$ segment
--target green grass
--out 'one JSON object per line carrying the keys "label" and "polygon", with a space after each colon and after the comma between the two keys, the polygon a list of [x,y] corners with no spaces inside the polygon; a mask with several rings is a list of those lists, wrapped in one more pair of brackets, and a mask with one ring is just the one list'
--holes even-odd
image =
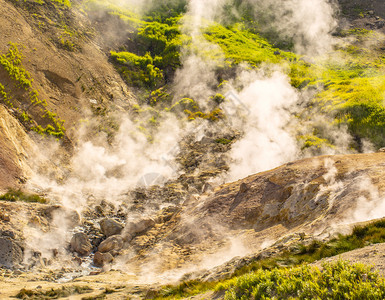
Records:
{"label": "green grass", "polygon": [[[69,0],[34,0],[34,2],[39,4],[42,5],[46,4],[47,3],[51,3],[55,5],[55,4],[60,6],[63,7],[67,8],[71,8],[72,4],[73,3]],[[23,1],[26,2],[26,0]]]}
{"label": "green grass", "polygon": [[255,67],[259,66],[262,63],[273,63],[275,64],[280,62],[284,59],[294,59],[295,55],[291,53],[285,52],[273,47],[268,41],[260,36],[245,29],[239,29],[240,24],[235,24],[234,26],[227,28],[221,25],[217,25],[211,26],[205,30],[204,36],[208,41],[220,46],[230,64],[238,64],[243,62],[247,62],[251,65]]}
{"label": "green grass", "polygon": [[11,189],[6,193],[0,196],[0,200],[3,201],[15,202],[18,201],[32,203],[39,203],[44,204],[48,203],[48,200],[36,194],[25,193],[20,190],[15,190]]}
{"label": "green grass", "polygon": [[224,299],[228,300],[243,299],[352,299],[383,299],[385,296],[385,281],[375,273],[370,271],[370,267],[359,264],[355,264],[351,265],[346,262],[338,261],[340,262],[329,264],[324,264],[321,272],[317,267],[304,266],[293,268],[286,268],[274,269],[270,271],[260,270],[232,279],[224,283],[217,284],[215,291],[226,291]]}
{"label": "green grass", "polygon": [[[64,136],[65,129],[63,125],[64,121],[59,119],[56,114],[50,111],[47,107],[47,101],[39,99],[39,93],[33,86],[33,79],[29,73],[24,67],[22,63],[24,57],[20,49],[23,46],[10,42],[8,52],[4,54],[0,54],[0,67],[2,67],[8,75],[10,79],[14,82],[16,89],[12,90],[8,89],[6,84],[0,82],[0,99],[9,107],[14,109],[19,120],[28,128],[42,135],[50,135],[59,138]],[[35,121],[28,109],[22,109],[22,106],[17,103],[20,101],[20,96],[14,97],[12,95],[18,89],[27,96],[23,97],[29,102],[27,107],[39,107],[40,115],[36,118],[42,120],[46,124],[42,125]]]}

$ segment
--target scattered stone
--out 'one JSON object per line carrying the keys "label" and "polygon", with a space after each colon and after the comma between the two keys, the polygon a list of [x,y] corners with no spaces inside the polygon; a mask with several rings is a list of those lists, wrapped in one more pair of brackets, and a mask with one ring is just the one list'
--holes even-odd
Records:
{"label": "scattered stone", "polygon": [[9,230],[0,230],[0,236],[8,237],[12,239],[15,239],[16,235],[13,231]]}
{"label": "scattered stone", "polygon": [[112,251],[118,251],[122,249],[123,245],[123,238],[120,236],[115,235],[110,237],[105,240],[99,245],[98,250],[99,252],[104,253]]}
{"label": "scattered stone", "polygon": [[88,274],[91,276],[93,276],[98,275],[102,272],[100,271],[93,271]]}
{"label": "scattered stone", "polygon": [[8,237],[0,237],[0,266],[8,268],[12,268],[19,264],[23,261],[23,253],[21,248],[15,241]]}
{"label": "scattered stone", "polygon": [[10,216],[8,214],[1,212],[0,213],[0,218],[2,221],[9,222],[10,220]]}
{"label": "scattered stone", "polygon": [[377,29],[382,29],[385,25],[385,21],[381,20],[375,22]]}
{"label": "scattered stone", "polygon": [[32,216],[29,221],[28,224],[30,226],[37,228],[44,228],[48,226],[49,226],[49,224],[48,222],[45,218],[37,216]]}
{"label": "scattered stone", "polygon": [[377,151],[380,152],[385,152],[385,147],[381,148]]}
{"label": "scattered stone", "polygon": [[239,193],[244,193],[249,189],[246,183],[242,182],[240,186]]}
{"label": "scattered stone", "polygon": [[73,259],[73,263],[74,261],[79,267],[82,263],[82,259],[79,257],[74,257]]}
{"label": "scattered stone", "polygon": [[58,249],[52,249],[52,254],[55,259],[57,257],[59,253]]}
{"label": "scattered stone", "polygon": [[70,243],[71,249],[72,251],[76,252],[80,255],[85,256],[89,254],[90,254],[92,247],[91,243],[90,243],[87,235],[83,233],[76,233],[72,238]]}
{"label": "scattered stone", "polygon": [[110,253],[106,253],[96,252],[94,256],[93,262],[95,266],[99,267],[103,267],[104,265],[109,263],[113,261],[114,258],[113,257]]}
{"label": "scattered stone", "polygon": [[122,232],[124,226],[123,225],[123,224],[113,219],[107,218],[102,220],[101,220],[99,224],[100,224],[101,230],[104,235],[108,237],[119,234]]}

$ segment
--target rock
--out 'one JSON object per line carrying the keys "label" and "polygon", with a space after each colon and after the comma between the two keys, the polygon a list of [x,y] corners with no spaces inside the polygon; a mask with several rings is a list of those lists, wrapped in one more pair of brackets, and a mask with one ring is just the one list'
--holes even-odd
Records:
{"label": "rock", "polygon": [[1,212],[0,213],[0,220],[2,220],[6,222],[9,222],[10,221],[10,217],[9,214]]}
{"label": "rock", "polygon": [[82,259],[79,257],[74,257],[72,261],[79,266],[82,264]]}
{"label": "rock", "polygon": [[385,152],[385,147],[381,148],[377,151],[380,152]]}
{"label": "rock", "polygon": [[107,218],[102,220],[101,220],[99,224],[100,224],[101,230],[104,235],[108,237],[119,234],[122,232],[124,225],[119,222],[113,219]]}
{"label": "rock", "polygon": [[154,226],[155,226],[156,223],[155,222],[152,218],[144,218],[146,219],[142,219],[137,222],[132,222],[127,225],[124,231],[124,235],[132,236],[133,237],[139,234],[143,233],[147,231]]}
{"label": "rock", "polygon": [[244,193],[249,189],[246,183],[242,182],[240,186],[239,193]]}
{"label": "rock", "polygon": [[103,267],[104,265],[109,263],[113,261],[114,258],[113,257],[110,253],[106,253],[96,252],[94,256],[93,262],[95,266],[99,267]]}
{"label": "rock", "polygon": [[13,240],[7,237],[0,237],[0,266],[8,268],[12,268],[19,264],[23,261],[23,253],[21,247]]}
{"label": "rock", "polygon": [[74,210],[70,209],[58,205],[54,205],[47,208],[43,211],[43,215],[45,215],[49,221],[53,221],[57,218],[62,219],[60,220],[65,220],[68,225],[71,226],[75,226],[80,224],[80,216],[78,212]]}
{"label": "rock", "polygon": [[120,236],[115,235],[110,237],[105,240],[99,245],[98,250],[99,252],[104,253],[112,251],[118,251],[122,249],[123,245],[123,238]]}
{"label": "rock", "polygon": [[12,238],[10,239],[15,239],[16,235],[15,232],[14,232],[10,230],[0,230],[0,236],[7,237]]}
{"label": "rock", "polygon": [[89,254],[90,254],[92,247],[91,243],[90,243],[87,235],[83,233],[76,233],[72,238],[70,243],[71,249],[72,251],[76,252],[80,255],[85,256]]}
{"label": "rock", "polygon": [[48,221],[45,218],[37,216],[32,216],[29,220],[28,225],[32,227],[39,228],[43,228],[41,229],[48,227],[49,225]]}

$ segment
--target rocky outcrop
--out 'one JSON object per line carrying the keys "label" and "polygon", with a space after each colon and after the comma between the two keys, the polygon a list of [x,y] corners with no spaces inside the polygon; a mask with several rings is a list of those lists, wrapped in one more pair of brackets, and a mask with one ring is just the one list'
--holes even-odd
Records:
{"label": "rocky outcrop", "polygon": [[11,237],[5,236],[1,236],[0,239],[0,265],[1,267],[12,268],[22,263],[23,259],[23,252],[21,248]]}
{"label": "rocky outcrop", "polygon": [[[226,184],[204,195],[185,202],[181,211],[163,224],[156,224],[132,239],[130,244],[134,249],[140,252],[141,264],[150,264],[155,257],[161,260],[157,271],[184,266],[188,268],[204,268],[210,259],[205,255],[212,254],[212,260],[219,263],[227,261],[236,256],[245,256],[245,253],[255,253],[285,236],[328,235],[342,227],[351,228],[352,224],[385,216],[384,212],[377,208],[385,206],[385,152],[380,153],[314,157],[286,164],[275,169],[253,175],[233,183]],[[130,228],[136,227],[129,223],[123,234]],[[222,272],[228,273],[234,264],[231,264],[230,269]],[[204,262],[201,257],[207,257]],[[136,234],[134,228],[131,233]],[[138,258],[133,258],[131,262]]]}

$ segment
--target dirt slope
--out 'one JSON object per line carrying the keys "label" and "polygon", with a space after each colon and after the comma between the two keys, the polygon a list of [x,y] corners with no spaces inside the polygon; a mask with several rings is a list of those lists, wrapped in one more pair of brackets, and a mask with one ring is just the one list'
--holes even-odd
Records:
{"label": "dirt slope", "polygon": [[[26,58],[23,62],[25,68],[30,72],[36,86],[40,91],[41,98],[47,100],[49,108],[67,122],[64,123],[69,130],[82,116],[83,108],[91,109],[92,104],[89,100],[96,100],[98,106],[116,99],[126,101],[128,106],[133,99],[119,75],[108,61],[107,57],[92,40],[92,36],[79,38],[79,50],[71,51],[58,47],[57,43],[51,36],[62,34],[57,24],[49,25],[53,21],[49,11],[51,7],[40,6],[36,3],[25,8],[15,7],[12,1],[0,0],[0,53],[6,53],[9,42],[19,43]],[[80,32],[93,29],[87,27],[87,20],[83,15],[75,16],[73,11],[65,11],[67,18],[79,24],[73,25]],[[36,9],[42,16],[38,21],[34,19],[32,14]],[[38,23],[46,25],[43,29],[38,28]],[[1,81],[6,81],[6,78],[0,78]]]}
{"label": "dirt slope", "polygon": [[[22,66],[31,76],[33,89],[37,91],[40,100],[46,100],[47,104],[46,109],[53,113],[57,114],[57,119],[64,120],[65,131],[66,136],[63,140],[67,150],[71,150],[73,144],[76,140],[76,133],[80,119],[99,118],[100,123],[108,122],[108,113],[112,110],[123,110],[131,107],[135,100],[120,76],[109,61],[107,56],[94,41],[97,37],[97,33],[93,29],[88,19],[74,7],[70,10],[48,2],[44,4],[22,1],[0,0],[0,55],[8,52],[10,42],[15,43],[23,55]],[[34,123],[44,126],[43,112],[30,104],[29,93],[15,87],[15,83],[1,66],[0,71],[0,80],[13,103],[31,115]],[[0,188],[5,189],[18,183],[17,179],[21,166],[14,160],[23,160],[23,157],[18,157],[21,153],[13,150],[7,146],[7,139],[0,139],[1,144],[0,153],[2,160],[2,171],[0,175]],[[11,116],[3,119],[4,126],[12,126]],[[8,110],[12,116],[21,118],[8,104]],[[74,43],[74,48],[70,48],[70,43]],[[66,39],[72,39],[66,45]]]}
{"label": "dirt slope", "polygon": [[26,133],[20,123],[12,117],[4,107],[0,105],[0,191],[4,192],[1,188],[14,188],[18,185],[22,184],[31,172],[30,166],[28,164],[27,160],[30,154],[34,152],[34,143]]}
{"label": "dirt slope", "polygon": [[[236,256],[242,256],[259,250],[286,236],[299,239],[297,233],[327,236],[335,231],[347,230],[349,224],[383,216],[382,206],[384,201],[385,185],[385,153],[355,155],[315,157],[287,164],[276,169],[250,176],[240,181],[222,186],[213,192],[187,202],[181,212],[163,226],[164,230],[152,230],[147,237],[138,237],[132,241],[131,246],[141,242],[142,250],[137,258],[142,268],[146,261],[160,272],[165,269],[198,266],[202,268],[209,267]],[[156,255],[158,264],[153,264]]]}

